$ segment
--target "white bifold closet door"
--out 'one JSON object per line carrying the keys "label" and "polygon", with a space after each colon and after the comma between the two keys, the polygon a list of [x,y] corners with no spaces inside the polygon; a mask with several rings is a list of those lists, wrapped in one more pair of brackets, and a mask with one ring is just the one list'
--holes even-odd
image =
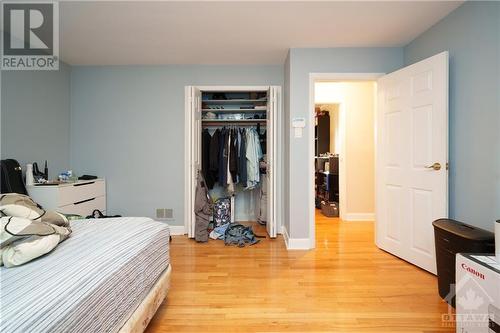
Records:
{"label": "white bifold closet door", "polygon": [[281,108],[281,87],[277,86],[271,86],[268,91],[267,125],[266,132],[267,136],[266,140],[267,146],[267,152],[268,166],[266,175],[267,177],[267,222],[266,226],[269,236],[273,238],[277,236],[277,201],[276,197],[277,181],[276,173],[277,149],[277,121],[278,113]]}
{"label": "white bifold closet door", "polygon": [[377,87],[378,95],[378,105],[376,119],[376,242],[380,248],[432,273],[436,273],[434,237],[432,222],[436,219],[448,217],[448,53],[444,52],[387,75],[379,79]]}
{"label": "white bifold closet door", "polygon": [[185,226],[188,237],[194,237],[195,215],[194,210],[197,176],[198,170],[201,170],[201,136],[202,132],[201,119],[201,90],[192,86],[185,87],[185,120],[186,124],[185,129],[185,161],[186,167],[185,171],[187,174],[185,178],[185,195],[184,199],[185,205],[184,213],[186,221]]}
{"label": "white bifold closet door", "polygon": [[276,195],[276,172],[277,150],[277,125],[278,113],[280,112],[281,100],[281,87],[275,86],[270,86],[268,92],[267,115],[267,126],[266,130],[267,138],[267,158],[268,166],[266,175],[267,179],[267,225],[266,223],[267,232],[270,237],[276,237],[278,231],[276,213],[277,204]]}

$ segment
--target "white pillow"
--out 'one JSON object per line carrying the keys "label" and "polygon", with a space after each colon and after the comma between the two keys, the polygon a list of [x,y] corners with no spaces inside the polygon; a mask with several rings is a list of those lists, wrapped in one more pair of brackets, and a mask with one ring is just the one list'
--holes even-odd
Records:
{"label": "white pillow", "polygon": [[47,211],[39,207],[29,196],[15,193],[8,193],[6,194],[2,194],[0,198],[0,212],[6,216],[12,216],[24,218],[36,221],[45,222],[61,226],[68,226],[69,224],[68,220],[64,215],[54,211],[47,210]]}
{"label": "white pillow", "polygon": [[11,267],[23,264],[43,255],[53,250],[59,243],[68,238],[72,230],[68,227],[62,227],[43,222],[33,221],[24,218],[12,217],[0,217],[0,223],[1,227],[0,232],[0,265],[4,265],[7,267]]}

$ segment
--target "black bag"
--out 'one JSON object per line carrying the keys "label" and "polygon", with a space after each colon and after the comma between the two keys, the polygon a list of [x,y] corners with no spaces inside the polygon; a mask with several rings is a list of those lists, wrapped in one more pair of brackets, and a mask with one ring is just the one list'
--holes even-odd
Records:
{"label": "black bag", "polygon": [[93,219],[92,218],[96,219],[103,218],[108,218],[123,217],[120,215],[111,215],[113,216],[104,215],[100,210],[96,209],[92,212],[93,213],[85,218],[89,219]]}
{"label": "black bag", "polygon": [[17,193],[21,194],[28,195],[23,179],[22,170],[17,160],[12,159],[0,160],[0,169],[1,193]]}

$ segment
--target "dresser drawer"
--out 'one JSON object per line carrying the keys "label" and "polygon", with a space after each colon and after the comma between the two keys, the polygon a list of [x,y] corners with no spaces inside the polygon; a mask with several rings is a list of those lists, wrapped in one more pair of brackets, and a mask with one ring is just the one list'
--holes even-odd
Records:
{"label": "dresser drawer", "polygon": [[57,211],[67,214],[75,214],[83,216],[87,216],[91,214],[96,208],[105,214],[106,210],[106,201],[104,196],[99,196],[101,197],[97,197],[78,202],[69,204],[61,207],[58,207]]}
{"label": "dresser drawer", "polygon": [[101,180],[95,181],[83,182],[59,187],[59,201],[58,206],[60,207],[65,206],[85,200],[105,196],[105,182]]}

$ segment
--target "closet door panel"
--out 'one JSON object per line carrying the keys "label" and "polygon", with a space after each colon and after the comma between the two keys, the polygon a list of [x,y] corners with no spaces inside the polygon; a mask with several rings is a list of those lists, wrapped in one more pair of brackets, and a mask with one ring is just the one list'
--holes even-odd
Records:
{"label": "closet door panel", "polygon": [[281,101],[280,95],[281,95],[280,87],[275,86],[271,86],[268,93],[267,127],[266,134],[267,132],[267,157],[268,165],[266,177],[267,177],[267,231],[269,236],[273,238],[277,236],[276,201],[276,178],[275,174],[276,170],[275,166],[276,164],[276,135],[277,113],[280,109]]}
{"label": "closet door panel", "polygon": [[195,216],[194,207],[196,187],[197,173],[200,168],[201,148],[201,90],[192,86],[185,87],[185,120],[187,125],[185,129],[185,149],[186,159],[189,163],[188,168],[185,172],[187,173],[185,180],[185,202],[187,202],[185,209],[185,217],[186,221],[185,225],[188,237],[193,238],[194,234]]}

